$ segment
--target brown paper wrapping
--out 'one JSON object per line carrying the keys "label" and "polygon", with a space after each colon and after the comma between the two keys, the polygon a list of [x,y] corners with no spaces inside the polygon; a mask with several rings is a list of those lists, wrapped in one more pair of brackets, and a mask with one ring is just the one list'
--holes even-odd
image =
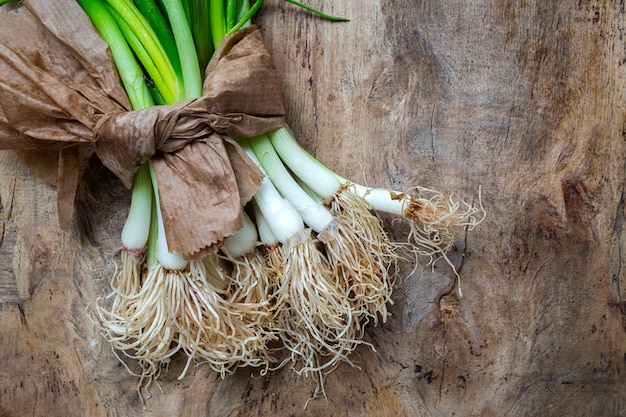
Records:
{"label": "brown paper wrapping", "polygon": [[157,106],[132,112],[105,42],[96,33],[88,18],[74,0],[25,0],[21,6],[2,6],[0,12],[0,149],[13,149],[37,176],[58,186],[57,199],[60,225],[65,230],[69,229],[76,189],[89,160],[94,153],[127,187],[131,187],[134,174],[140,163],[152,159],[159,189],[160,200],[170,251],[182,252],[188,258],[214,251],[224,238],[241,227],[241,208],[252,196],[262,177],[257,167],[228,136],[250,137],[284,126],[284,113],[278,79],[270,56],[264,47],[258,29],[251,27],[225,38],[207,68],[202,98],[185,100],[170,106]]}

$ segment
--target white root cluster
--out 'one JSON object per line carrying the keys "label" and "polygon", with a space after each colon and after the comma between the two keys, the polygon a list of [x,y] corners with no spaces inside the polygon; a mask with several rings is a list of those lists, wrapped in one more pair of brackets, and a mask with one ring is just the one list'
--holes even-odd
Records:
{"label": "white root cluster", "polygon": [[387,304],[391,302],[392,287],[395,280],[393,273],[399,256],[397,253],[398,245],[391,241],[385,231],[380,220],[374,213],[371,205],[357,195],[349,185],[344,185],[339,193],[335,194],[329,202],[330,210],[336,219],[333,225],[334,233],[322,232],[319,237],[325,244],[327,254],[339,281],[345,292],[345,297],[351,301],[354,309],[363,313],[376,324],[380,315],[384,323],[388,319]]}
{"label": "white root cluster", "polygon": [[408,239],[414,249],[414,253],[429,258],[429,264],[446,255],[453,247],[457,239],[460,229],[473,230],[484,218],[485,214],[480,197],[478,207],[460,200],[456,201],[452,198],[446,198],[441,192],[422,187],[414,187],[409,193],[394,197],[403,200],[404,208],[403,218],[409,220],[410,232]]}
{"label": "white root cluster", "polygon": [[[331,195],[318,195],[310,185],[292,192],[300,199],[291,207],[290,190],[275,188],[273,183],[295,187],[295,179],[277,179],[268,174],[269,179],[257,193],[244,216],[247,229],[229,239],[218,253],[185,263],[183,268],[169,270],[158,262],[142,269],[141,259],[129,251],[122,251],[124,267],[112,282],[111,302],[108,308],[98,303],[96,309],[98,326],[115,350],[136,361],[142,378],[157,378],[176,354],[184,354],[188,360],[178,378],[183,377],[192,365],[206,364],[223,376],[245,366],[260,368],[260,374],[287,366],[299,374],[315,376],[318,383],[316,393],[324,393],[324,377],[342,362],[354,365],[349,355],[364,342],[365,326],[387,321],[397,272],[396,264],[407,247],[428,264],[445,255],[453,246],[461,230],[475,227],[485,214],[482,208],[444,198],[441,193],[417,187],[411,193],[401,194],[386,190],[366,188],[345,180],[338,181]],[[391,241],[376,211],[395,214],[410,224],[409,244]],[[264,154],[252,155],[252,148],[270,153],[271,145],[266,141],[263,145],[243,146],[257,162],[270,159]],[[282,168],[262,166],[268,172],[288,172]],[[274,163],[282,163],[274,154]],[[307,193],[311,201],[302,201]]]}

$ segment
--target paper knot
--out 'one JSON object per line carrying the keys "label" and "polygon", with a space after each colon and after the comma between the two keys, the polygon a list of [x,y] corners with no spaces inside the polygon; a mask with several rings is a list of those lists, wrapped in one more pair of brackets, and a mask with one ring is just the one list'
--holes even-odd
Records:
{"label": "paper knot", "polygon": [[105,42],[101,39],[80,7],[72,0],[31,0],[17,9],[0,13],[0,74],[11,74],[0,78],[0,149],[13,149],[36,174],[57,186],[58,215],[62,229],[69,229],[76,187],[94,151],[104,164],[129,188],[140,164],[151,158],[156,173],[162,211],[170,249],[190,257],[214,250],[224,238],[241,228],[241,208],[251,197],[261,181],[261,172],[229,136],[252,137],[284,126],[284,112],[279,81],[271,58],[264,46],[258,29],[252,26],[224,38],[207,68],[202,97],[181,101],[169,106],[157,106],[131,111]]}

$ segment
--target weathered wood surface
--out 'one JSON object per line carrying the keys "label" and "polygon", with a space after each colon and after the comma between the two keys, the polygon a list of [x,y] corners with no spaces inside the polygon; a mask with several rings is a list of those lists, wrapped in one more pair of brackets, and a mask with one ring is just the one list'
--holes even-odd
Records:
{"label": "weathered wood surface", "polygon": [[[450,259],[461,271],[463,297],[452,291],[453,273],[444,263],[407,279],[396,289],[389,322],[368,330],[366,338],[377,349],[359,348],[361,370],[343,365],[326,379],[327,400],[315,400],[302,410],[316,384],[286,369],[261,377],[244,370],[222,380],[203,366],[180,382],[173,368],[143,407],[135,390],[136,380],[123,369],[85,314],[91,300],[106,293],[109,278],[115,269],[118,238],[130,197],[117,180],[96,164],[90,170],[78,205],[85,214],[69,235],[57,229],[53,189],[38,182],[8,151],[0,154],[0,195],[4,217],[0,253],[0,415],[19,416],[198,416],[379,416],[626,416],[626,267],[626,244],[624,191],[626,132],[626,52],[624,3],[612,1],[434,1],[384,0],[328,2],[309,0],[309,4],[352,19],[350,23],[328,23],[280,2],[268,1],[258,22],[281,75],[290,124],[305,147],[338,172],[361,182],[404,190],[418,183],[470,200],[476,198],[479,185],[488,217],[476,230],[461,236]],[[393,233],[404,233],[402,224],[387,224]],[[404,273],[413,265],[402,264]]]}

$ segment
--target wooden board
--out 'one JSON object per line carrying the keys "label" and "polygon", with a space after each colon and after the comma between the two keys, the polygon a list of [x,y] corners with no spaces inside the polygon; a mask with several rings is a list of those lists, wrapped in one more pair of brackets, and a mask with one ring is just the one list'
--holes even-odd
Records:
{"label": "wooden board", "polygon": [[[108,171],[94,163],[88,172],[77,204],[81,215],[70,234],[57,228],[54,190],[35,179],[9,151],[0,152],[0,196],[4,221],[0,227],[0,416],[266,416],[565,416],[626,416],[626,244],[624,191],[626,134],[626,56],[624,4],[607,0],[573,2],[480,0],[328,2],[309,0],[308,4],[351,19],[351,23],[330,23],[281,2],[267,1],[258,22],[281,76],[289,122],[303,146],[332,168],[356,181],[403,190],[419,184],[475,202],[480,186],[488,218],[475,230],[461,235],[450,258],[461,274],[463,298],[452,287],[454,273],[445,263],[408,277],[395,289],[389,322],[368,329],[365,338],[375,349],[362,345],[355,354],[360,370],[344,364],[326,379],[327,398],[307,403],[316,383],[285,369],[261,377],[245,369],[223,379],[201,366],[179,382],[176,377],[183,364],[177,360],[142,406],[136,390],[137,380],[126,372],[91,323],[86,310],[95,298],[104,296],[117,263],[118,240],[130,195]],[[400,236],[407,228],[386,218],[390,232]],[[401,271],[407,275],[414,266],[405,262]]]}

